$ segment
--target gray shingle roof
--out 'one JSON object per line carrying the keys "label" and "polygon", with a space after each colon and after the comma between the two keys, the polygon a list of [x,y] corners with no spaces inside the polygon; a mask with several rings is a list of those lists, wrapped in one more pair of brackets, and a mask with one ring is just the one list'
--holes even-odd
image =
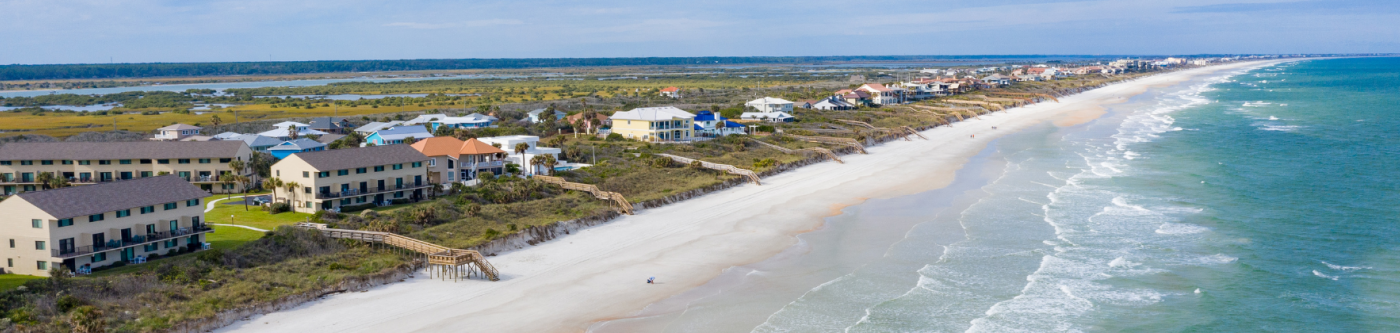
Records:
{"label": "gray shingle roof", "polygon": [[228,158],[235,157],[239,150],[247,144],[241,141],[214,141],[168,142],[148,141],[146,142],[53,142],[31,143],[11,143],[0,146],[0,160],[83,160],[106,159],[128,159],[207,158]]}
{"label": "gray shingle roof", "polygon": [[78,186],[34,192],[19,193],[17,196],[58,219],[86,216],[113,211],[178,202],[183,207],[183,201],[208,197],[209,193],[175,175],[165,175],[117,182]]}
{"label": "gray shingle roof", "polygon": [[429,158],[409,145],[388,145],[370,147],[339,149],[320,151],[296,153],[291,155],[299,158],[317,169],[323,171],[356,168],[392,164],[425,161]]}

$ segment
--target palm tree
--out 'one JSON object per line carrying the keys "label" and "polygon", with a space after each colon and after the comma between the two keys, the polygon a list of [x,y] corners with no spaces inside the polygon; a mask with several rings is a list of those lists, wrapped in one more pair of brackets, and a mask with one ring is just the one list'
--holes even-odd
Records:
{"label": "palm tree", "polygon": [[294,181],[284,183],[284,186],[287,192],[289,206],[293,204],[291,203],[296,200],[296,190],[300,188],[300,184]]}
{"label": "palm tree", "polygon": [[270,177],[263,180],[262,185],[263,188],[271,191],[272,201],[276,201],[277,197],[276,190],[281,187],[282,181],[278,178],[274,177]]}
{"label": "palm tree", "polygon": [[53,174],[49,172],[40,172],[35,180],[43,189],[47,189],[51,188],[50,185],[55,178]]}
{"label": "palm tree", "polygon": [[289,138],[293,140],[297,139],[299,134],[299,129],[294,125],[289,125],[288,130]]}
{"label": "palm tree", "polygon": [[521,156],[521,160],[522,164],[526,163],[526,162],[523,156],[525,152],[529,149],[529,144],[522,142],[514,146],[514,151]]}
{"label": "palm tree", "polygon": [[47,183],[50,188],[54,189],[67,187],[71,186],[71,185],[66,178],[58,177],[52,177],[54,178]]}
{"label": "palm tree", "polygon": [[546,155],[536,155],[530,159],[529,163],[531,172],[533,175],[537,166],[544,164],[545,158]]}
{"label": "palm tree", "polygon": [[554,167],[558,164],[558,160],[552,155],[544,155],[544,160],[542,164],[546,167],[549,175],[553,176],[555,171],[554,172]]}
{"label": "palm tree", "polygon": [[245,204],[245,211],[248,211],[248,208],[246,194],[248,189],[248,185],[251,181],[250,177],[242,175],[235,175],[236,182],[240,184],[240,193],[244,196],[243,200]]}
{"label": "palm tree", "polygon": [[[221,173],[218,180],[225,187],[230,186],[237,182],[236,176],[232,172],[226,171]],[[227,198],[231,199],[231,195],[233,191],[226,191]]]}

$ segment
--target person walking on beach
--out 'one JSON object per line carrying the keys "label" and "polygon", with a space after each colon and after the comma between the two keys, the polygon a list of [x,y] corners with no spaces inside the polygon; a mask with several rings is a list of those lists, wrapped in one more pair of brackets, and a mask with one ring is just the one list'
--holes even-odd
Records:
{"label": "person walking on beach", "polygon": [[649,284],[654,284],[655,277],[649,277],[646,282]]}
{"label": "person walking on beach", "polygon": [[975,134],[971,135],[970,137],[975,139]]}

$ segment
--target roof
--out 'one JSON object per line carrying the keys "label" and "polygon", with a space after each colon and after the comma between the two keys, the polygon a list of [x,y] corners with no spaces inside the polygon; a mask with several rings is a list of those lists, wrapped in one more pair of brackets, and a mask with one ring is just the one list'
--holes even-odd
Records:
{"label": "roof", "polygon": [[347,135],[337,134],[326,134],[318,136],[315,140],[318,142],[328,144],[338,140],[345,137]]}
{"label": "roof", "polygon": [[318,170],[334,170],[423,161],[427,159],[425,155],[408,145],[384,145],[358,148],[338,149],[320,151],[293,153],[280,164],[294,157],[298,158]]}
{"label": "roof", "polygon": [[310,125],[303,123],[291,121],[285,121],[273,125],[273,127],[278,128],[284,129],[289,126],[305,127],[309,127]]}
{"label": "roof", "polygon": [[175,175],[167,175],[152,177],[140,178],[132,180],[62,188],[42,191],[19,193],[18,197],[58,219],[63,219],[91,215],[108,212],[208,197],[209,193]]}
{"label": "roof", "polygon": [[[583,117],[584,113],[577,113],[566,117],[566,120],[571,123],[578,121]],[[610,117],[604,114],[600,113],[595,113],[594,116],[600,123],[604,123],[610,120]]]}
{"label": "roof", "polygon": [[731,121],[726,120],[724,123],[726,128],[727,127],[739,127],[741,128],[745,126],[742,124]]}
{"label": "roof", "polygon": [[239,141],[145,141],[143,142],[53,142],[11,143],[0,146],[0,160],[82,160],[105,159],[156,159],[179,158],[217,158],[234,157],[246,144]]}
{"label": "roof", "polygon": [[298,139],[286,141],[268,150],[299,150],[312,149],[326,146],[326,144],[318,142],[317,141],[305,138],[298,138]]}
{"label": "roof", "polygon": [[381,140],[399,140],[410,137],[421,139],[429,138],[435,136],[423,126],[407,125],[380,130],[371,135],[377,134]]}
{"label": "roof", "polygon": [[400,121],[392,121],[388,122],[371,122],[365,125],[355,129],[353,130],[357,132],[372,133],[381,130],[385,128],[396,126],[404,124],[404,122]]}
{"label": "roof", "polygon": [[792,104],[793,102],[783,99],[779,98],[767,97],[763,97],[746,103],[746,105],[754,105],[761,104],[765,105],[772,104]]}
{"label": "roof", "polygon": [[695,115],[675,107],[671,106],[666,106],[662,107],[655,107],[639,108],[628,111],[614,113],[612,119],[653,121],[662,120],[669,120],[677,118],[694,118]]}
{"label": "roof", "polygon": [[781,119],[792,118],[793,116],[785,112],[778,111],[780,112],[745,112],[741,115],[741,119]]}
{"label": "roof", "polygon": [[[290,132],[285,128],[279,128],[263,132],[256,134],[259,135],[266,136],[275,138],[290,137]],[[329,133],[313,129],[301,129],[297,131],[299,135],[324,135]]]}
{"label": "roof", "polygon": [[311,118],[309,122],[309,127],[317,129],[336,129],[346,127],[341,124],[349,125],[348,121],[344,118],[322,117]]}
{"label": "roof", "polygon": [[256,147],[275,146],[283,141],[274,138],[255,134],[237,134],[229,138],[225,138],[222,140],[237,140],[245,142],[250,147]]}
{"label": "roof", "polygon": [[674,92],[679,91],[679,88],[672,86],[670,87],[668,87],[661,90],[661,92]]}
{"label": "roof", "polygon": [[862,88],[867,88],[871,90],[879,91],[884,92],[892,91],[892,90],[879,83],[869,83],[862,85]]}
{"label": "roof", "polygon": [[701,126],[697,124],[693,125],[693,130],[700,131],[705,129]]}
{"label": "roof", "polygon": [[465,142],[453,137],[435,137],[418,141],[410,146],[416,150],[427,156],[448,156],[455,157],[463,155],[475,155],[505,153],[505,151],[485,143],[476,139],[469,139]]}
{"label": "roof", "polygon": [[403,125],[413,125],[432,122],[451,123],[472,123],[498,120],[497,118],[477,113],[473,113],[468,115],[459,117],[450,117],[445,114],[429,114],[421,115],[413,119],[404,122]]}
{"label": "roof", "polygon": [[721,116],[716,116],[712,111],[705,110],[697,112],[694,121],[714,121],[718,118],[719,119],[725,119]]}
{"label": "roof", "polygon": [[178,124],[174,124],[156,129],[162,131],[179,130],[190,130],[203,129],[200,127],[184,124],[176,123]]}

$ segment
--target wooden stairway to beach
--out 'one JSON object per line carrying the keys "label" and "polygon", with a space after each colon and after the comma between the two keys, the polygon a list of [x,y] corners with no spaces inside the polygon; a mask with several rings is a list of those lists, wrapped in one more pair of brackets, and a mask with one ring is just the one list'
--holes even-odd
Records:
{"label": "wooden stairway to beach", "polygon": [[845,163],[840,159],[831,151],[827,149],[819,147],[797,149],[795,150],[762,141],[754,138],[748,138],[752,141],[758,143],[767,147],[775,149],[787,154],[798,154],[804,152],[813,152],[821,155],[843,164]]}
{"label": "wooden stairway to beach", "polygon": [[472,250],[454,249],[439,245],[392,233],[356,230],[326,228],[326,224],[308,223],[298,223],[295,227],[318,230],[327,237],[341,239],[348,239],[387,245],[424,255],[429,266],[429,274],[435,274],[444,279],[450,278],[454,280],[479,275],[491,281],[499,281],[499,272],[479,252]]}
{"label": "wooden stairway to beach", "polygon": [[807,141],[811,143],[841,144],[839,146],[849,146],[862,154],[869,154],[865,152],[865,146],[861,146],[860,141],[855,141],[855,139],[850,139],[850,137],[822,137],[800,136],[797,134],[791,134],[783,133],[783,136],[791,137],[798,140]]}
{"label": "wooden stairway to beach", "polygon": [[845,123],[858,125],[873,130],[886,131],[897,134],[901,134],[906,141],[912,141],[907,136],[912,134],[919,137],[922,139],[927,140],[928,139],[917,132],[917,131],[908,126],[901,126],[893,128],[884,128],[876,127],[868,123],[860,121],[841,119],[836,119],[836,121],[845,122]]}
{"label": "wooden stairway to beach", "polygon": [[753,171],[736,167],[731,165],[714,163],[668,154],[654,154],[658,156],[668,157],[674,161],[684,164],[691,164],[692,162],[699,161],[702,167],[715,170],[723,171],[744,177],[751,181],[757,185],[761,185],[758,175]]}
{"label": "wooden stairway to beach", "polygon": [[604,191],[592,184],[588,184],[569,182],[560,177],[537,175],[533,176],[533,178],[547,183],[559,185],[568,190],[582,191],[590,193],[599,199],[606,200],[617,204],[621,212],[630,215],[634,215],[634,209],[632,204],[625,199],[620,193],[614,192]]}

